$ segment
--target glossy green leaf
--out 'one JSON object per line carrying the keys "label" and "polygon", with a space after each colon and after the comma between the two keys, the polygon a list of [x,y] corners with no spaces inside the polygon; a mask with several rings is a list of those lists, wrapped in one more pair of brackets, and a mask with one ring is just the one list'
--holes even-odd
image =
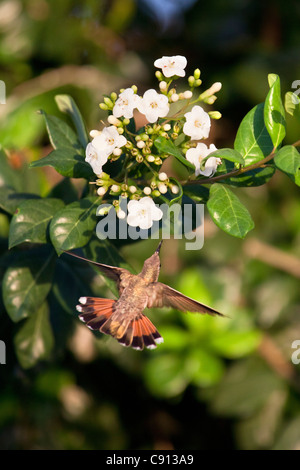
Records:
{"label": "glossy green leaf", "polygon": [[9,214],[13,215],[19,206],[25,201],[29,199],[40,199],[40,196],[34,194],[28,193],[20,193],[16,192],[14,188],[9,186],[5,185],[0,187],[0,208]]}
{"label": "glossy green leaf", "polygon": [[63,201],[56,199],[45,198],[43,199],[30,199],[22,203],[18,208],[11,221],[9,235],[9,248],[10,248],[24,242],[39,243],[47,243],[48,239],[48,225],[53,217],[64,205]]}
{"label": "glossy green leaf", "polygon": [[285,111],[282,103],[281,96],[280,78],[271,73],[271,77],[269,76],[270,85],[270,89],[267,96],[265,101],[264,112],[264,120],[265,124],[270,136],[273,143],[274,148],[277,148],[281,143],[286,134],[286,130]]}
{"label": "glossy green leaf", "polygon": [[203,203],[207,202],[207,201],[209,197],[209,189],[206,187],[202,185],[198,184],[187,184],[183,186],[183,188],[184,194],[196,202],[203,202]]}
{"label": "glossy green leaf", "polygon": [[9,316],[15,322],[34,314],[44,301],[48,294],[51,288],[55,262],[55,256],[53,250],[47,246],[43,246],[42,249],[28,251],[21,253],[17,260],[13,261],[5,273],[2,284],[3,300]]}
{"label": "glossy green leaf", "polygon": [[50,227],[50,238],[57,252],[59,253],[63,250],[68,250],[81,247],[87,244],[94,232],[97,223],[96,210],[101,202],[101,197],[88,197],[77,201],[76,201],[66,206],[55,214],[51,222]]}
{"label": "glossy green leaf", "polygon": [[64,179],[55,185],[51,190],[47,197],[52,198],[58,198],[62,200],[65,204],[69,204],[77,200],[78,200],[78,192],[72,182],[73,181],[68,178],[64,178]]}
{"label": "glossy green leaf", "polygon": [[274,160],[276,167],[289,176],[294,182],[296,184],[300,187],[300,154],[294,146],[288,145],[280,149],[275,155]]}
{"label": "glossy green leaf", "polygon": [[226,187],[220,184],[213,184],[210,190],[210,196],[207,205],[207,207],[212,218],[216,225],[230,235],[240,238],[244,238],[248,232],[254,228],[254,223],[246,207],[242,204],[234,193]]}
{"label": "glossy green leaf", "polygon": [[26,369],[32,367],[41,360],[48,359],[54,346],[54,340],[50,322],[49,319],[49,310],[47,302],[44,302],[21,326],[14,339],[14,343],[18,360],[22,368]]}
{"label": "glossy green leaf", "polygon": [[39,160],[32,162],[30,165],[31,168],[50,166],[54,168],[57,172],[66,177],[77,178],[84,178],[89,179],[95,176],[91,167],[85,160],[84,154],[79,154],[76,150],[68,147],[64,147],[53,151],[45,157]]}
{"label": "glossy green leaf", "polygon": [[70,147],[78,150],[79,151],[82,147],[79,142],[77,136],[71,127],[64,121],[58,117],[49,115],[43,111],[41,111],[45,119],[47,130],[49,137],[50,142],[54,149],[58,149],[66,147]]}
{"label": "glossy green leaf", "polygon": [[86,130],[85,125],[80,112],[74,100],[71,96],[67,95],[58,95],[54,98],[61,112],[68,114],[71,118],[76,128],[79,140],[82,146],[85,148],[89,141],[88,135]]}
{"label": "glossy green leaf", "polygon": [[169,140],[162,136],[161,136],[156,139],[155,138],[154,144],[156,148],[160,153],[164,154],[168,154],[173,156],[183,164],[187,167],[188,167],[194,170],[195,169],[194,165],[187,160],[183,155],[177,146],[170,140]]}
{"label": "glossy green leaf", "polygon": [[272,177],[275,172],[275,168],[272,166],[266,166],[268,167],[254,169],[247,172],[241,174],[235,177],[228,178],[225,180],[219,182],[229,185],[239,187],[254,187],[266,184]]}
{"label": "glossy green leaf", "polygon": [[300,100],[299,96],[292,92],[287,92],[285,96],[285,108],[287,112],[288,113],[293,116],[300,120]]}
{"label": "glossy green leaf", "polygon": [[273,144],[264,122],[264,104],[262,103],[253,108],[244,118],[241,123],[238,130],[234,144],[234,149],[244,156],[245,166],[258,162],[271,153],[273,149]]}

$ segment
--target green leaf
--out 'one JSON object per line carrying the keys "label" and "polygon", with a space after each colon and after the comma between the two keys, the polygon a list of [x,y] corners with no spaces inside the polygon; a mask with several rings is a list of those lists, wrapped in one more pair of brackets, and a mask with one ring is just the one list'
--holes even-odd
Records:
{"label": "green leaf", "polygon": [[249,331],[227,331],[222,333],[222,334],[211,339],[211,344],[215,351],[227,358],[232,359],[242,357],[249,354],[256,350],[261,340],[261,333],[257,330],[251,330]]}
{"label": "green leaf", "polygon": [[290,145],[282,147],[275,155],[274,161],[277,168],[288,175],[294,182],[296,184],[300,187],[300,155],[296,148]]}
{"label": "green leaf", "polygon": [[[134,274],[135,272],[133,269],[122,257],[119,252],[109,240],[100,240],[94,235],[89,244],[83,248],[84,256],[90,260],[95,261],[112,266],[115,266],[127,269]],[[91,264],[91,267],[99,274],[104,278],[106,283],[112,292],[118,297],[118,291],[115,282],[108,278],[103,275],[95,265]]]}
{"label": "green leaf", "polygon": [[4,185],[0,187],[0,208],[9,214],[13,215],[19,206],[25,201],[29,199],[36,199],[36,200],[40,199],[40,196],[34,194],[28,193],[17,193],[12,187]]}
{"label": "green leaf", "polygon": [[204,349],[198,348],[192,350],[188,355],[186,359],[186,363],[185,372],[189,377],[192,383],[198,386],[211,386],[219,382],[222,377],[224,373],[225,368],[222,361],[220,359]]}
{"label": "green leaf", "polygon": [[156,139],[155,138],[154,144],[157,149],[160,153],[172,155],[173,156],[183,164],[187,167],[188,167],[194,170],[195,166],[186,159],[181,152],[178,147],[176,147],[174,143],[170,140],[169,140],[164,137],[161,136]]}
{"label": "green leaf", "polygon": [[98,197],[88,197],[72,203],[59,210],[53,218],[50,225],[50,238],[57,252],[59,253],[63,250],[68,250],[81,247],[87,244],[93,234],[97,221],[96,210],[101,201],[101,197]]}
{"label": "green leaf", "polygon": [[49,310],[47,302],[44,302],[37,311],[36,311],[26,320],[17,333],[14,339],[14,343],[18,360],[22,368],[26,369],[34,366],[39,361],[49,358],[51,352],[54,344],[54,340],[50,322],[49,319]]}
{"label": "green leaf", "polygon": [[264,112],[264,118],[265,124],[270,136],[273,143],[274,148],[277,148],[279,146],[286,134],[286,130],[285,111],[282,102],[281,97],[280,78],[272,73],[269,77],[270,89],[267,96],[265,101]]}
{"label": "green leaf", "polygon": [[37,250],[32,250],[21,253],[17,259],[11,263],[4,276],[2,287],[4,304],[10,318],[15,322],[34,314],[44,301],[48,294],[51,288],[55,262],[54,251],[47,246],[43,246]]}
{"label": "green leaf", "polygon": [[14,170],[12,166],[9,164],[9,160],[5,153],[1,148],[1,144],[0,146],[0,187],[4,186],[5,185],[13,187],[15,190],[19,190],[21,186],[21,175],[20,171],[18,171]]}
{"label": "green leaf", "polygon": [[71,96],[67,95],[58,95],[54,98],[61,112],[68,114],[71,118],[76,128],[80,143],[85,148],[89,141],[88,135],[80,112],[75,102]]}
{"label": "green leaf", "polygon": [[245,166],[258,162],[271,153],[273,149],[273,145],[270,137],[264,122],[264,103],[261,103],[253,108],[243,119],[239,127],[234,144],[234,149],[244,156]]}
{"label": "green leaf", "polygon": [[69,147],[74,149],[81,150],[82,148],[74,131],[66,122],[55,116],[48,115],[44,111],[40,111],[43,115],[45,119],[47,129],[50,141],[54,149],[60,149],[65,147]]}
{"label": "green leaf", "polygon": [[64,204],[69,204],[73,202],[78,199],[78,195],[77,191],[72,182],[69,178],[64,178],[63,180],[58,183],[52,188],[47,197],[52,198],[57,198],[63,200]]}
{"label": "green leaf", "polygon": [[293,116],[300,120],[300,101],[299,96],[292,92],[287,92],[285,96],[285,108],[287,112],[288,113]]}
{"label": "green leaf", "polygon": [[43,199],[29,199],[21,204],[14,215],[11,221],[9,235],[9,248],[10,248],[24,242],[39,243],[47,243],[48,239],[48,225],[53,217],[65,204],[59,199],[49,199],[45,198]]}
{"label": "green leaf", "polygon": [[184,358],[170,353],[153,357],[145,364],[144,371],[145,380],[149,389],[154,395],[164,397],[174,397],[183,392],[187,385],[188,381],[183,372],[185,369]]}
{"label": "green leaf", "polygon": [[260,409],[269,399],[271,394],[277,391],[281,391],[285,389],[284,381],[264,363],[255,357],[249,359],[237,362],[230,367],[221,383],[215,389],[210,397],[210,405],[213,411],[219,415],[228,416],[241,416],[245,417],[249,416]]}
{"label": "green leaf", "polygon": [[83,155],[76,152],[76,150],[71,148],[67,147],[52,151],[49,155],[41,159],[31,163],[29,166],[32,168],[48,166],[55,168],[55,170],[63,176],[67,177],[76,178],[84,178],[89,179],[95,176],[91,167],[85,160]]}
{"label": "green leaf", "polygon": [[183,188],[184,194],[196,202],[202,202],[206,203],[209,197],[209,189],[206,187],[202,185],[198,184],[187,184],[183,186]]}
{"label": "green leaf", "polygon": [[243,166],[245,165],[245,162],[244,158],[239,151],[233,149],[227,148],[223,148],[225,149],[219,149],[210,153],[207,157],[205,157],[201,163],[205,162],[208,158],[213,157],[224,159],[232,162],[237,163]]}
{"label": "green leaf", "polygon": [[268,167],[254,169],[247,172],[241,174],[235,177],[227,178],[219,182],[227,184],[238,187],[254,187],[266,184],[271,178],[275,172],[275,168],[272,166],[266,166]]}
{"label": "green leaf", "polygon": [[254,223],[248,211],[232,191],[220,184],[213,184],[210,190],[210,196],[207,205],[207,207],[212,218],[216,225],[230,235],[240,238],[244,238],[248,232],[254,228]]}

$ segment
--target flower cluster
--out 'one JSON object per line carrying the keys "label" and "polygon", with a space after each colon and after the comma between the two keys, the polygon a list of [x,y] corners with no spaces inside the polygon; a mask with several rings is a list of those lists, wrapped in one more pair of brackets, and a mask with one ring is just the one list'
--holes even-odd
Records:
{"label": "flower cluster", "polygon": [[[166,158],[182,154],[181,162],[186,161],[187,168],[195,167],[194,176],[212,177],[222,160],[208,155],[218,149],[212,144],[208,146],[199,141],[208,138],[211,126],[211,119],[219,119],[222,115],[217,111],[207,112],[199,103],[210,106],[216,99],[216,94],[221,88],[221,83],[216,83],[195,98],[195,91],[202,83],[199,69],[195,70],[193,75],[188,77],[188,89],[178,93],[172,83],[180,77],[185,77],[186,57],[178,55],[171,57],[163,57],[154,61],[154,66],[158,69],[155,74],[159,82],[159,92],[154,89],[149,89],[140,97],[136,86],[120,90],[119,94],[114,92],[100,103],[100,108],[108,112],[107,124],[101,131],[95,130],[90,131],[91,140],[86,149],[86,159],[97,176],[98,195],[102,196],[106,194],[113,199],[112,203],[119,217],[124,218],[125,214],[120,208],[120,198],[129,198],[127,224],[144,229],[150,228],[154,220],[161,220],[162,212],[155,206],[154,199],[169,201],[180,196],[182,189],[180,183],[174,178],[170,178],[161,168]],[[120,160],[123,168],[114,179],[102,170],[108,161]],[[148,123],[136,131],[134,113],[141,113]]]}

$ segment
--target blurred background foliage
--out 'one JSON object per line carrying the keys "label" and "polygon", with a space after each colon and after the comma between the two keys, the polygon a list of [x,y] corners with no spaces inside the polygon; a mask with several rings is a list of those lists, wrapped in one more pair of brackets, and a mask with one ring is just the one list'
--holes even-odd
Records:
{"label": "blurred background foliage", "polygon": [[[94,335],[78,321],[72,307],[79,296],[86,295],[78,279],[91,279],[93,290],[103,297],[112,295],[100,278],[87,266],[74,262],[74,273],[64,270],[63,258],[58,264],[54,292],[58,299],[60,282],[68,285],[69,297],[60,299],[61,311],[50,316],[54,337],[51,358],[33,367],[15,357],[14,342],[22,341],[22,330],[7,317],[2,301],[0,305],[0,339],[6,342],[7,365],[0,365],[0,449],[300,449],[300,366],[291,363],[292,342],[300,337],[300,212],[299,189],[278,171],[266,186],[244,189],[239,193],[252,214],[256,227],[244,241],[230,237],[206,220],[204,247],[199,252],[185,251],[185,240],[166,240],[161,251],[162,267],[160,279],[190,296],[214,307],[228,315],[229,320],[156,309],[149,314],[166,341],[154,351],[140,352],[123,348],[111,338]],[[264,100],[268,88],[267,73],[277,73],[281,77],[283,92],[290,91],[294,80],[300,79],[300,5],[296,0],[284,1],[222,1],[88,0],[5,0],[0,2],[0,79],[6,83],[6,105],[0,105],[0,143],[10,158],[0,157],[0,186],[8,183],[22,191],[43,195],[48,194],[61,177],[51,168],[28,170],[28,163],[49,153],[50,148],[42,118],[36,111],[42,108],[48,113],[61,116],[53,99],[56,94],[69,93],[76,101],[90,130],[104,117],[98,106],[103,94],[136,83],[141,89],[156,85],[153,75],[153,61],[163,55],[181,54],[187,56],[190,73],[199,66],[206,86],[221,80],[223,87],[216,104],[223,117],[212,129],[212,140],[218,148],[231,147],[240,121],[253,106]],[[148,240],[120,247],[122,256],[137,270],[156,247],[156,242]],[[5,260],[10,215],[0,210],[0,248]],[[299,128],[292,124],[284,143],[292,143],[299,138]],[[6,266],[0,265],[1,277]]]}

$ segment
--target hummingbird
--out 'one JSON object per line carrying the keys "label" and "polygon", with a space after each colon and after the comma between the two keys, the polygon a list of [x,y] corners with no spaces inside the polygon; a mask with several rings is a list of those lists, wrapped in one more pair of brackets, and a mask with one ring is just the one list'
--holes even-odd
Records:
{"label": "hummingbird", "polygon": [[94,297],[80,297],[76,309],[79,313],[79,319],[85,323],[90,329],[99,331],[116,339],[121,345],[142,351],[144,348],[153,349],[159,344],[163,342],[163,338],[150,320],[143,314],[144,308],[161,307],[170,307],[183,311],[196,312],[204,314],[225,316],[217,311],[183,294],[169,286],[158,281],[161,264],[159,254],[162,243],[162,240],[152,256],[145,260],[142,271],[136,275],[123,268],[111,266],[89,260],[68,251],[66,253],[96,265],[104,275],[116,282],[119,293],[119,300]]}

